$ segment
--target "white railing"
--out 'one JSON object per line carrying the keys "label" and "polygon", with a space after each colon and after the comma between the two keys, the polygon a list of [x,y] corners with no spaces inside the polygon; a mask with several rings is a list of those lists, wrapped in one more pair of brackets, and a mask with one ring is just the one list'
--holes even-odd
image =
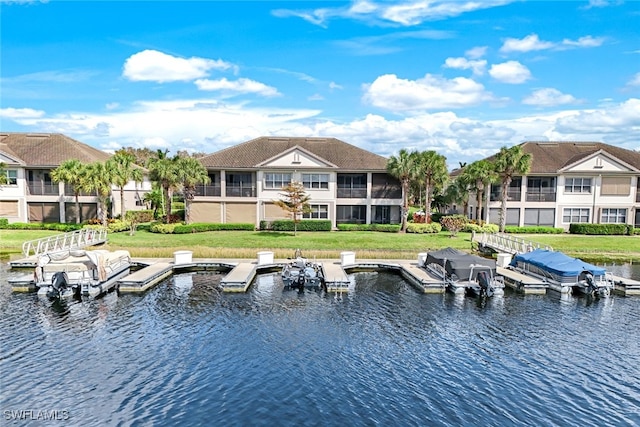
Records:
{"label": "white railing", "polygon": [[499,252],[504,252],[512,254],[524,253],[533,251],[533,250],[542,248],[553,251],[553,248],[549,246],[543,246],[538,243],[526,240],[509,234],[501,233],[474,233],[472,235],[472,242],[474,241],[483,246],[488,247]]}
{"label": "white railing", "polygon": [[23,256],[28,257],[34,255],[36,256],[50,252],[78,249],[107,242],[107,228],[95,229],[85,228],[75,231],[34,240],[28,241],[23,243],[22,248]]}

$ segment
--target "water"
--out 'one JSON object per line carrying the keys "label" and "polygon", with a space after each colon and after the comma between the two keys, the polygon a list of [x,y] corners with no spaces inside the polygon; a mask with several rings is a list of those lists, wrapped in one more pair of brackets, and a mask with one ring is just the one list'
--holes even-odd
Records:
{"label": "water", "polygon": [[[6,282],[7,273],[0,272],[0,329],[1,425],[52,425],[103,426],[116,425],[335,426],[449,426],[568,425],[631,426],[640,424],[640,298],[616,296],[602,300],[554,295],[535,296],[511,294],[485,301],[450,295],[423,295],[392,273],[355,273],[353,291],[343,295],[327,295],[317,292],[284,291],[278,275],[261,275],[247,294],[222,294],[218,287],[221,276],[211,273],[176,275],[141,296],[110,294],[100,299],[53,306],[31,294],[12,294]],[[17,418],[58,417],[58,421],[16,421]]]}

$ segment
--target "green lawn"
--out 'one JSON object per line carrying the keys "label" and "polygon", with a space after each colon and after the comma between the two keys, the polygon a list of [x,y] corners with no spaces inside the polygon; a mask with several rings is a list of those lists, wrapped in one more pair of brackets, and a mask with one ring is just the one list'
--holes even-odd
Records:
{"label": "green lawn", "polygon": [[[258,251],[273,251],[277,259],[292,256],[295,248],[300,248],[305,256],[311,258],[339,258],[342,251],[355,251],[357,258],[416,259],[418,253],[443,248],[449,246],[463,250],[471,250],[471,234],[462,233],[451,239],[448,232],[432,235],[368,232],[298,232],[295,236],[291,233],[236,231],[222,231],[177,235],[165,235],[139,231],[132,236],[127,233],[115,233],[109,235],[108,249],[128,249],[134,257],[172,257],[175,250],[193,250],[195,258],[255,258]],[[591,260],[631,261],[640,262],[640,236],[593,236],[532,234],[517,236],[564,252],[570,255]],[[53,235],[57,232],[45,231],[0,230],[0,254],[20,253],[23,241]]]}

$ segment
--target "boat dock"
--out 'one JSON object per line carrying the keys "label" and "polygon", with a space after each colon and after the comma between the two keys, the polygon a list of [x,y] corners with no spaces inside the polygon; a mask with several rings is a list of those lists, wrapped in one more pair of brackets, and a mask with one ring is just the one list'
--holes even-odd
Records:
{"label": "boat dock", "polygon": [[[273,260],[272,252],[259,252],[257,260],[201,259],[191,259],[191,251],[179,251],[174,254],[174,258],[132,258],[132,272],[119,280],[117,287],[121,293],[140,293],[146,291],[173,274],[188,271],[220,271],[225,273],[220,282],[224,292],[246,292],[258,274],[264,274],[281,270],[288,260]],[[420,265],[420,253],[417,261],[401,260],[396,261],[382,260],[356,260],[354,252],[344,252],[339,261],[331,260],[317,260],[323,270],[327,291],[332,292],[346,292],[352,289],[353,283],[348,274],[360,271],[377,271],[386,270],[396,272],[422,293],[444,293],[446,289],[442,280],[432,275]],[[506,285],[515,291],[527,294],[545,294],[549,286],[544,280],[520,273],[503,266],[497,266],[497,275],[502,276]],[[612,276],[615,284],[615,292],[622,296],[640,295],[640,281],[620,277]],[[13,290],[17,292],[35,291],[34,276],[30,273],[8,280]],[[36,255],[8,262],[12,268],[35,268],[37,261]]]}

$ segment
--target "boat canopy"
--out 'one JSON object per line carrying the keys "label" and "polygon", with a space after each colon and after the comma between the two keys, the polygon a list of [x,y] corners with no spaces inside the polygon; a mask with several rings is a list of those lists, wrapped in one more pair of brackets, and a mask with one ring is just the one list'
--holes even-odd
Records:
{"label": "boat canopy", "polygon": [[600,276],[605,275],[606,271],[605,269],[575,258],[569,256],[561,252],[552,251],[544,249],[537,249],[533,251],[516,255],[511,262],[511,266],[518,266],[518,263],[523,264],[531,264],[541,269],[557,275],[565,277],[574,276],[578,276],[584,272],[589,272],[595,276]]}
{"label": "boat canopy", "polygon": [[491,269],[494,276],[496,269],[496,261],[494,260],[472,255],[450,247],[444,249],[432,252],[428,252],[426,262],[428,264],[437,264],[443,267],[446,271],[448,275],[454,274],[461,279],[468,279],[471,273],[472,265],[481,265]]}

